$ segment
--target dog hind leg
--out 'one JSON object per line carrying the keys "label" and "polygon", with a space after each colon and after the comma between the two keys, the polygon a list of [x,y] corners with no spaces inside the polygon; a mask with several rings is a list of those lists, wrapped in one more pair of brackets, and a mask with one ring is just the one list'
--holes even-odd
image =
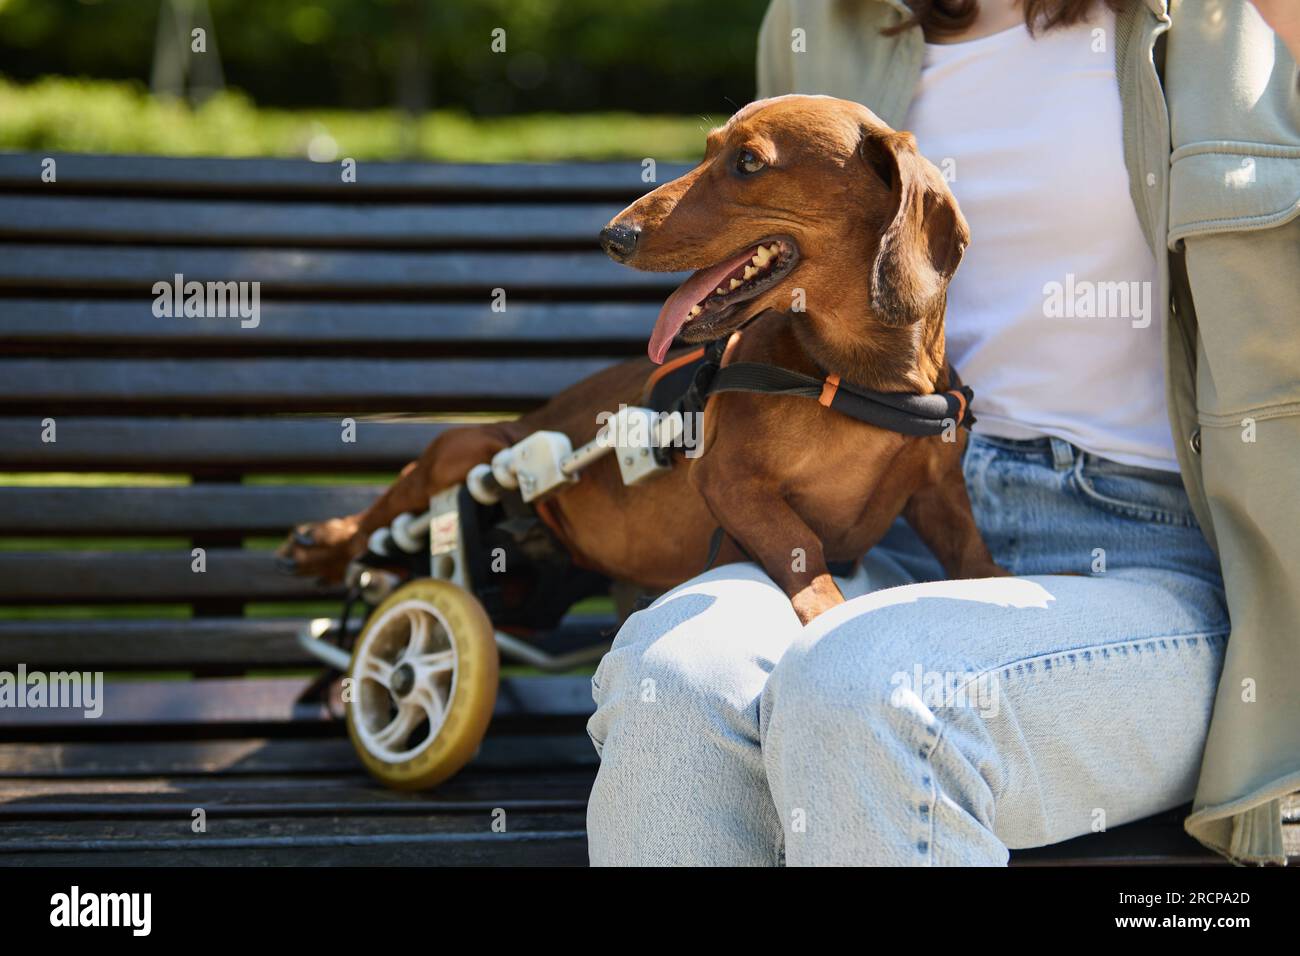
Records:
{"label": "dog hind leg", "polygon": [[388,525],[401,513],[426,511],[431,496],[461,481],[475,465],[489,461],[497,452],[523,437],[516,421],[452,428],[435,438],[418,459],[403,468],[397,480],[368,508],[358,514],[303,524],[294,529],[276,553],[284,570],[334,583],[341,580],[350,561],[364,552],[370,535],[377,529]]}

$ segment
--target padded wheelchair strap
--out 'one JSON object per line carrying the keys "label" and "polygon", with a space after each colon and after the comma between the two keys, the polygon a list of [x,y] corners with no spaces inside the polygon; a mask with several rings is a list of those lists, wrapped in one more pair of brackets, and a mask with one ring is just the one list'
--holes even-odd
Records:
{"label": "padded wheelchair strap", "polygon": [[945,392],[928,394],[879,392],[844,382],[834,374],[820,379],[775,365],[743,362],[721,367],[712,378],[708,394],[733,391],[806,397],[817,400],[823,405],[857,420],[896,432],[917,436],[940,435],[952,423],[967,427],[975,422],[969,408],[973,393],[969,386],[960,385]]}
{"label": "padded wheelchair strap", "polygon": [[[725,392],[743,392],[803,397],[816,400],[825,407],[860,421],[903,434],[922,436],[942,435],[952,422],[967,429],[976,422],[971,412],[972,389],[962,384],[955,370],[949,368],[951,388],[943,393],[927,394],[880,392],[842,381],[838,375],[828,374],[821,378],[766,363],[742,362],[721,366],[726,339],[721,339],[676,359],[664,373],[652,379],[656,411],[702,412],[710,395]],[[670,400],[664,387],[671,384],[676,397]]]}

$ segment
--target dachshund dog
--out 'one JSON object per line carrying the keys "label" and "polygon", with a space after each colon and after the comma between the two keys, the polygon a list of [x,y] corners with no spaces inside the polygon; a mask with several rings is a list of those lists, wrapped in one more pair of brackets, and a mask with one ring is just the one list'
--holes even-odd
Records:
{"label": "dachshund dog", "polygon": [[[441,434],[374,504],[360,514],[298,527],[278,552],[299,573],[337,581],[372,533],[404,512],[426,510],[431,495],[465,479],[470,469],[539,429],[563,432],[576,447],[596,437],[601,412],[644,403],[647,380],[675,344],[727,340],[721,363],[762,362],[820,378],[830,374],[871,392],[934,395],[952,387],[944,350],[946,287],[969,241],[968,227],[942,177],[918,152],[912,135],[894,131],[860,104],[828,97],[792,95],[751,103],[710,134],[701,164],[625,208],[600,233],[606,254],[634,268],[655,271],[697,270],[664,304],[649,342],[649,358],[617,364],[561,392],[543,407],[513,421],[456,428]],[[920,436],[878,427],[801,396],[730,391],[709,396],[703,414],[702,454],[678,457],[672,469],[645,483],[625,487],[612,455],[599,460],[547,499],[547,523],[578,564],[653,591],[667,590],[700,572],[708,561],[716,527],[727,532],[716,560],[756,560],[787,595],[803,623],[843,601],[827,562],[854,560],[868,551],[901,514],[954,578],[1001,576],[976,527],[962,476],[963,431]]]}

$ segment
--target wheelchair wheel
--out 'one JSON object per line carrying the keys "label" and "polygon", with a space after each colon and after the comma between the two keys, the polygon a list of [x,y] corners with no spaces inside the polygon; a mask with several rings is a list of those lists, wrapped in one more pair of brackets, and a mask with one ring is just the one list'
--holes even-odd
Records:
{"label": "wheelchair wheel", "polygon": [[446,581],[419,578],[398,588],[375,609],[358,638],[348,675],[351,679],[345,699],[348,734],[367,769],[384,784],[395,789],[420,789],[434,786],[457,772],[475,753],[485,733],[494,707],[499,677],[499,657],[492,624],[480,602],[463,588]]}

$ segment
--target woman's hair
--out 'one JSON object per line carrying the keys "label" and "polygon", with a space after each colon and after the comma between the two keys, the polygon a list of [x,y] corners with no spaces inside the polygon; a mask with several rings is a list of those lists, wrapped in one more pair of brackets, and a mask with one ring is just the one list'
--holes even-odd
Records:
{"label": "woman's hair", "polygon": [[[894,35],[914,26],[920,26],[927,37],[958,33],[968,27],[976,17],[978,10],[978,0],[907,0],[913,15],[901,24],[883,31],[887,35]],[[1117,11],[1125,0],[1022,0],[1026,24],[1031,33],[1039,29],[1045,30],[1075,24],[1086,18],[1095,6],[1103,2]]]}

